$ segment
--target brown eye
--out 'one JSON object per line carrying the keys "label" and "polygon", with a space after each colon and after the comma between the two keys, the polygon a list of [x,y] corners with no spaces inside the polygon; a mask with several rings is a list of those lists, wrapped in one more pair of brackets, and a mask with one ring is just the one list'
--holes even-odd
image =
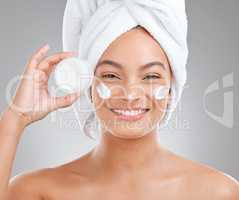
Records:
{"label": "brown eye", "polygon": [[105,74],[100,77],[105,78],[110,78],[110,79],[114,78],[118,78],[119,79],[118,77],[113,74]]}
{"label": "brown eye", "polygon": [[[160,77],[161,76],[153,75],[148,75],[146,76],[147,78],[146,79],[150,78],[151,79],[159,79]],[[144,79],[145,79],[145,78],[144,77]]]}

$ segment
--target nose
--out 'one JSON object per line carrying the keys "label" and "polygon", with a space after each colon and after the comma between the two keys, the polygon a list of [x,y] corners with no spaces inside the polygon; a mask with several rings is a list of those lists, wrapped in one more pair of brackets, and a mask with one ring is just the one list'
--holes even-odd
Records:
{"label": "nose", "polygon": [[131,94],[129,94],[127,98],[129,100],[133,100],[137,98],[133,95]]}
{"label": "nose", "polygon": [[132,92],[128,93],[128,95],[125,95],[127,96],[123,99],[126,101],[130,102],[135,101],[140,99],[139,95],[138,95],[134,93],[130,93]]}
{"label": "nose", "polygon": [[142,95],[142,88],[141,88],[137,85],[132,85],[125,87],[126,90],[125,91],[124,100],[131,101],[135,100],[140,99],[140,98]]}

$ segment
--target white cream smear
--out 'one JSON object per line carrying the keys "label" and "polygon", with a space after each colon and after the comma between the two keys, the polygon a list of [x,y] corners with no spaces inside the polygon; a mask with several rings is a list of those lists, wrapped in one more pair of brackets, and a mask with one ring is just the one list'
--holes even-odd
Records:
{"label": "white cream smear", "polygon": [[167,87],[165,86],[159,86],[159,87],[154,89],[153,94],[155,99],[159,100],[164,99],[166,95]]}
{"label": "white cream smear", "polygon": [[111,91],[105,84],[101,83],[96,87],[96,88],[99,95],[102,99],[107,99],[111,97]]}

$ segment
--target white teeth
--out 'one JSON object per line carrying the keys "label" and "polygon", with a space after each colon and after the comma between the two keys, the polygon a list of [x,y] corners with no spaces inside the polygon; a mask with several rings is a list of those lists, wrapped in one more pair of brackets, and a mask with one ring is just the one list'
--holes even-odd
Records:
{"label": "white teeth", "polygon": [[114,112],[124,115],[129,116],[133,116],[144,113],[145,112],[147,111],[143,110],[115,110],[113,109]]}

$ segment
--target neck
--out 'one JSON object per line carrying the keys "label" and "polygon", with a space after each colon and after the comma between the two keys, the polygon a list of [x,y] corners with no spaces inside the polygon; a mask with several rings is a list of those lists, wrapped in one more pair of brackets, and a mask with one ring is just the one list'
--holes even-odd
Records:
{"label": "neck", "polygon": [[92,159],[94,163],[94,165],[101,169],[107,170],[111,172],[126,172],[124,171],[132,172],[143,167],[146,167],[156,162],[153,161],[158,161],[159,156],[159,144],[156,132],[152,132],[140,138],[132,139],[124,139],[114,136],[109,133],[105,133],[101,135],[100,142],[93,151],[92,155]]}

